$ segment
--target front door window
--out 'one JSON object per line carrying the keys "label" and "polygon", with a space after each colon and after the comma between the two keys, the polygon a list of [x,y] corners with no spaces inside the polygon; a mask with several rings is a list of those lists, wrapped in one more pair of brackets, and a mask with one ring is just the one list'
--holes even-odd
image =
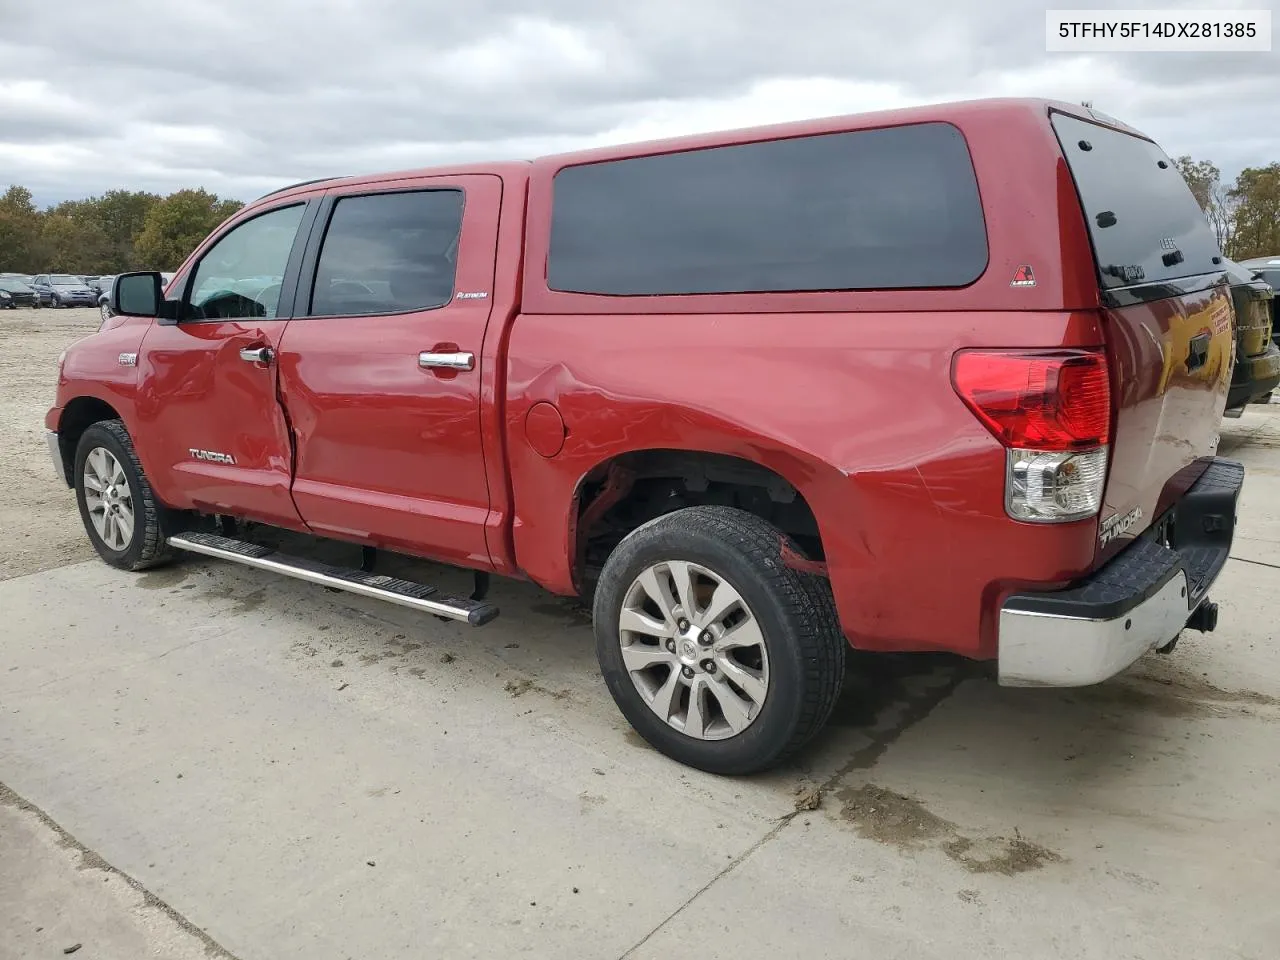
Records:
{"label": "front door window", "polygon": [[284,273],[305,208],[303,203],[271,211],[244,222],[219,239],[202,258],[196,271],[185,316],[190,320],[218,320],[248,318],[272,319],[277,315]]}

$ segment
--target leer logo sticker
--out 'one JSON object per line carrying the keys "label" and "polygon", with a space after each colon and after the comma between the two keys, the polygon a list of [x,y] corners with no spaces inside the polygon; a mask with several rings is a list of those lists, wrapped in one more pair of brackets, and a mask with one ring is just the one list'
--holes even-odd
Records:
{"label": "leer logo sticker", "polygon": [[1023,264],[1018,267],[1010,283],[1010,287],[1034,287],[1036,282],[1031,265]]}

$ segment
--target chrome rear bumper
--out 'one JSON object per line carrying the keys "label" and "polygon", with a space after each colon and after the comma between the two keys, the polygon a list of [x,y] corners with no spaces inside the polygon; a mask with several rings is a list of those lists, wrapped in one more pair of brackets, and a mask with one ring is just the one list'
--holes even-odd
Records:
{"label": "chrome rear bumper", "polygon": [[1004,601],[998,618],[998,682],[1010,686],[1080,686],[1097,683],[1121,672],[1149,650],[1173,642],[1192,618],[1208,630],[1216,620],[1211,604],[1198,614],[1229,555],[1234,531],[1237,504],[1244,477],[1242,464],[1217,458],[1172,510],[1170,543],[1161,543],[1153,534],[1158,525],[1093,574],[1069,588],[1056,592],[1015,594]]}

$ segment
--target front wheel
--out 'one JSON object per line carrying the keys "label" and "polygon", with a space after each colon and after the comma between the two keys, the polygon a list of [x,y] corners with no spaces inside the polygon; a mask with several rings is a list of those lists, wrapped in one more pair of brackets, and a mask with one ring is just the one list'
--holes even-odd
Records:
{"label": "front wheel", "polygon": [[161,509],[145,476],[131,440],[121,420],[97,422],[86,429],[77,446],[74,462],[76,496],[83,523],[92,545],[105,562],[122,569],[141,570],[167,561],[171,555],[162,527]]}
{"label": "front wheel", "polygon": [[51,300],[51,306],[54,308],[60,308],[62,305],[60,299],[57,295],[54,295]]}
{"label": "front wheel", "polygon": [[641,736],[662,753],[682,763],[716,774],[746,774],[772,767],[805,744],[826,723],[841,687],[846,647],[826,580],[788,567],[782,560],[785,537],[768,523],[746,512],[724,507],[706,506],[677,510],[639,528],[622,541],[606,562],[596,589],[593,616],[598,658],[607,685],[621,712]]}

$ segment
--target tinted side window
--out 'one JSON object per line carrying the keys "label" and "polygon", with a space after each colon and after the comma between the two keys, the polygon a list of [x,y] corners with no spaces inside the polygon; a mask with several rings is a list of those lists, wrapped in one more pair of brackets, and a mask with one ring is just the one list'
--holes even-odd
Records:
{"label": "tinted side window", "polygon": [[273,318],[277,314],[284,272],[305,208],[303,203],[271,211],[241,223],[219,239],[202,257],[196,269],[187,314],[192,319]]}
{"label": "tinted side window", "polygon": [[309,313],[314,316],[347,316],[406,312],[442,306],[452,300],[463,207],[463,192],[453,189],[416,191],[344,197],[337,201],[320,250]]}
{"label": "tinted side window", "polygon": [[1185,180],[1161,148],[1147,140],[1063,114],[1054,113],[1051,120],[1074,180],[1089,230],[1104,289],[1170,280],[1223,270],[1212,259],[1220,255],[1216,238]]}
{"label": "tinted side window", "polygon": [[965,286],[983,274],[988,258],[986,232],[974,169],[963,136],[951,124],[927,123],[892,128],[794,138],[566,167],[555,178],[548,272],[549,287],[559,291],[615,295],[669,295],[751,292],[824,291]]}

